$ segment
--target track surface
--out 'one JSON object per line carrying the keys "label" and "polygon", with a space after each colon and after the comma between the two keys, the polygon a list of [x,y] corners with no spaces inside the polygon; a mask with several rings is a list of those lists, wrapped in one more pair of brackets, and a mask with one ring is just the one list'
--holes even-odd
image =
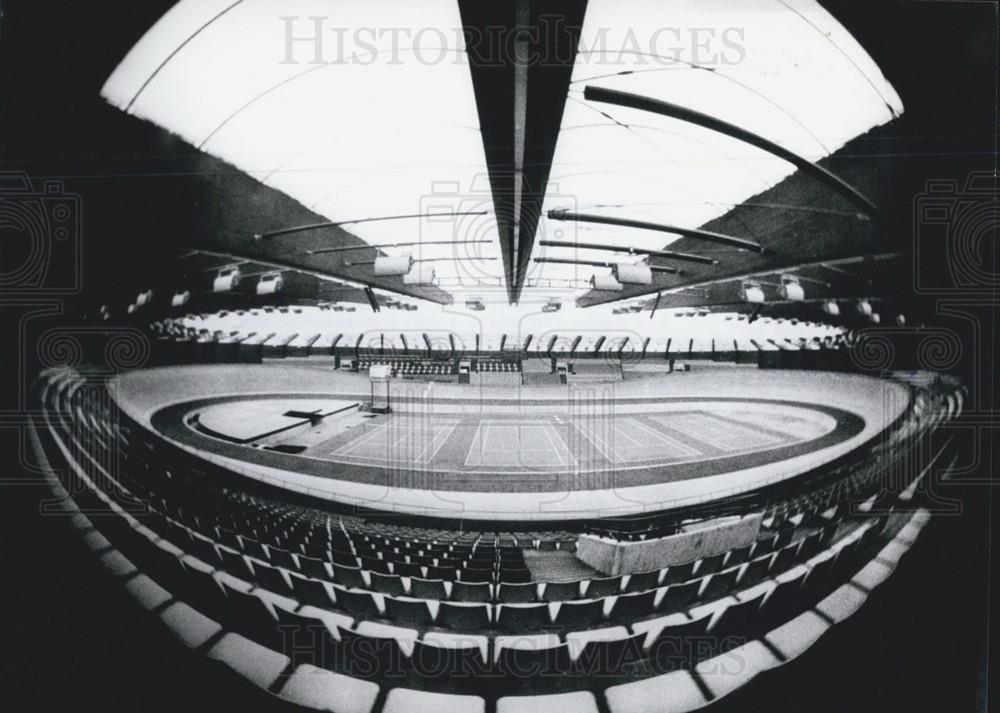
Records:
{"label": "track surface", "polygon": [[[267,395],[241,398],[221,397],[174,404],[152,414],[153,429],[170,439],[202,451],[303,474],[380,485],[395,482],[409,488],[487,492],[558,492],[628,487],[700,478],[781,461],[841,443],[861,432],[865,421],[855,414],[825,406],[808,407],[789,401],[750,399],[657,399],[654,405],[663,410],[629,413],[629,406],[651,405],[647,402],[619,401],[613,417],[565,419],[546,405],[518,415],[499,413],[442,413],[421,417],[403,413],[373,419],[296,455],[222,441],[199,432],[185,423],[186,418],[212,405],[227,404],[236,416],[249,401],[268,402]],[[738,419],[721,406],[746,414],[814,411],[832,421],[832,429],[813,439],[799,439],[771,424],[760,425]],[[332,395],[300,395],[303,410],[311,400],[331,400]]]}
{"label": "track surface", "polygon": [[285,445],[302,441],[300,453],[287,453],[225,441],[200,431],[188,422],[193,415],[218,407],[233,410],[220,421],[239,419],[241,413],[268,413],[268,401],[302,410],[330,403],[367,400],[369,388],[365,377],[286,364],[177,367],[132,372],[113,381],[112,391],[126,415],[184,450],[248,477],[339,503],[413,514],[489,519],[554,520],[660,511],[731,497],[788,480],[821,466],[876,438],[907,409],[909,390],[895,382],[841,374],[712,368],[709,372],[646,378],[576,390],[561,386],[499,388],[393,382],[393,414],[368,420],[354,414],[356,422],[300,439],[296,432],[281,436]]}

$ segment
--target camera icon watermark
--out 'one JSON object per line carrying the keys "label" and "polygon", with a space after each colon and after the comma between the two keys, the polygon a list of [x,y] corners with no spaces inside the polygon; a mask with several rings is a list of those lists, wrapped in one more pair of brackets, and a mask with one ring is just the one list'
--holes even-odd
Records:
{"label": "camera icon watermark", "polygon": [[1000,274],[997,270],[996,255],[996,242],[1000,226],[1000,184],[993,173],[975,172],[969,174],[961,187],[957,179],[937,179],[926,181],[924,192],[916,196],[914,202],[914,289],[918,294],[963,295],[991,295],[1000,285]]}
{"label": "camera icon watermark", "polygon": [[81,258],[82,209],[80,195],[66,191],[61,181],[47,180],[37,185],[23,172],[0,173],[0,250],[3,256],[0,267],[0,294],[41,294],[66,295],[79,293],[81,287]]}
{"label": "camera icon watermark", "polygon": [[434,182],[427,193],[420,197],[419,247],[413,259],[436,260],[444,277],[441,286],[447,289],[468,289],[476,291],[477,300],[496,303],[505,301],[507,284],[511,277],[507,272],[522,266],[531,272],[530,255],[519,252],[523,231],[535,229],[536,237],[545,231],[544,219],[540,211],[527,202],[516,202],[514,189],[497,190],[486,174],[480,174],[468,181],[444,180]]}
{"label": "camera icon watermark", "polygon": [[[432,183],[431,190],[420,198],[420,249],[452,273],[441,285],[445,289],[475,289],[477,302],[506,302],[508,282],[516,278],[507,272],[525,276],[522,287],[539,287],[571,299],[586,280],[572,265],[559,265],[560,271],[572,273],[548,279],[545,272],[555,272],[552,265],[544,265],[533,260],[546,252],[540,243],[549,236],[569,246],[576,246],[576,224],[558,222],[551,225],[540,202],[528,197],[518,201],[513,179],[507,182],[512,188],[498,190],[485,173],[466,181],[444,180]],[[576,209],[576,197],[562,195],[555,183],[549,183],[545,196],[545,206],[556,205],[569,210]],[[533,250],[529,253],[524,249],[523,236],[530,232],[533,236]],[[443,244],[449,247],[446,255],[437,250]]]}

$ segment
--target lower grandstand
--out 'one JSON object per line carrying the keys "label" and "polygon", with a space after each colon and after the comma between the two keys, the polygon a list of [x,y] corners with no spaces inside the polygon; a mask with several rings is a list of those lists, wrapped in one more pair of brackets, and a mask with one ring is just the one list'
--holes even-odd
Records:
{"label": "lower grandstand", "polygon": [[[466,473],[498,499],[530,487],[537,505],[583,492],[597,494],[592,512],[521,509],[521,515],[452,510],[461,495],[439,479],[450,460],[407,444],[445,446],[466,416],[456,417],[444,440],[428,415],[392,415],[433,426],[394,433],[405,445],[376,436],[378,424],[342,446],[326,432],[315,436],[328,458],[274,450],[274,458],[310,459],[318,466],[348,464],[335,488],[295,487],[262,458],[274,433],[307,434],[355,408],[348,386],[359,377],[268,365],[251,374],[223,366],[210,369],[136,371],[108,383],[69,369],[50,370],[39,384],[43,410],[34,436],[47,462],[66,466],[51,485],[105,564],[188,647],[198,649],[285,701],[342,711],[423,709],[506,710],[634,711],[669,698],[675,711],[698,708],[799,655],[858,608],[893,570],[928,519],[925,510],[909,506],[926,470],[955,457],[934,432],[961,409],[962,390],[954,383],[924,374],[898,374],[889,382],[835,375],[843,403],[853,400],[855,426],[820,448],[816,443],[844,428],[843,417],[754,404],[720,414],[707,407],[670,413],[658,398],[657,416],[626,417],[627,428],[650,428],[648,418],[683,424],[673,435],[701,435],[695,462],[710,462],[730,442],[783,452],[798,443],[815,446],[778,462],[798,464],[782,478],[694,499],[632,501],[624,516],[599,500],[629,502],[629,488],[594,479],[587,468],[565,471],[552,460],[521,462],[510,472],[501,457],[475,462]],[[351,505],[350,486],[366,466],[381,474],[382,499]],[[885,491],[885,474],[929,447],[934,457],[893,492]],[[668,486],[679,461],[663,442],[647,455],[659,461],[642,472]],[[448,504],[400,516],[398,494],[414,489]],[[565,386],[538,386],[519,408],[551,408]],[[331,394],[274,396],[282,383],[303,388],[311,379]],[[755,386],[787,399],[797,386],[786,381]],[[247,432],[237,415],[273,413]],[[463,411],[469,402],[435,398],[433,406]],[[401,447],[406,458],[395,464],[378,461]],[[725,476],[708,471],[690,477],[705,484]],[[687,389],[725,385],[714,376]],[[576,479],[539,479],[550,469]],[[476,408],[475,419],[504,423]],[[165,401],[158,380],[174,387]],[[881,408],[897,390],[892,412]],[[235,399],[237,383],[249,394]],[[412,394],[406,406],[421,410]]]}

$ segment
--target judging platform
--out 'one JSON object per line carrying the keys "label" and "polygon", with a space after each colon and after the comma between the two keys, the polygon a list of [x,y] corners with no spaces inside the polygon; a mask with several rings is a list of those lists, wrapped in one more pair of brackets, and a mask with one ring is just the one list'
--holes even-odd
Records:
{"label": "judging platform", "polygon": [[[589,386],[480,387],[391,382],[392,414],[368,414],[357,408],[369,395],[365,376],[274,365],[250,366],[174,367],[133,372],[119,377],[111,387],[125,413],[159,436],[197,456],[253,479],[340,503],[409,514],[496,520],[559,520],[655,512],[704,503],[760,489],[801,475],[843,456],[877,436],[903,414],[910,400],[907,388],[895,382],[833,373],[720,370]],[[826,404],[813,403],[817,380],[823,380]]]}

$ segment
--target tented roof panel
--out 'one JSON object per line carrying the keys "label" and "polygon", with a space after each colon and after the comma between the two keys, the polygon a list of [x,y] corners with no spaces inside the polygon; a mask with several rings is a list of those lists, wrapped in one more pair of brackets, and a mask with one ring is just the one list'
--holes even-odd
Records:
{"label": "tented roof panel", "polygon": [[[464,197],[487,170],[471,79],[460,34],[461,18],[454,0],[371,2],[360,0],[206,2],[202,0],[182,0],[141,39],[104,85],[102,94],[114,105],[176,133],[193,145],[234,165],[334,222],[424,213],[428,203],[441,205],[434,188],[448,182],[452,196]],[[344,225],[345,229],[370,243],[455,240],[455,227],[442,221],[396,220]],[[477,246],[476,256],[498,257],[496,227],[491,218],[478,224],[479,238],[493,240],[493,246]],[[445,245],[416,250],[421,258],[450,257],[455,251]],[[441,276],[454,275],[460,267],[447,258],[434,265]],[[321,48],[313,41],[313,18],[320,18]],[[313,63],[318,51],[324,63]],[[295,38],[289,50],[288,32]]]}
{"label": "tented roof panel", "polygon": [[[181,0],[141,38],[105,83],[101,94],[115,107],[156,124],[298,202],[370,244],[425,243],[420,246],[386,248],[385,253],[433,261],[440,278],[503,280],[498,232],[473,82],[462,34],[463,23],[457,0]],[[681,120],[585,99],[586,87],[616,90],[676,104],[739,126],[815,162],[903,112],[901,99],[860,44],[814,0],[589,0],[532,256],[633,263],[642,258],[605,251],[542,247],[538,241],[550,239],[590,244],[663,248],[676,239],[668,233],[552,220],[544,214],[553,209],[691,228],[703,226],[794,174],[794,165],[748,144]],[[531,263],[528,285],[573,278],[582,292],[587,278],[608,268]],[[305,245],[321,249],[327,233],[283,235],[273,243],[292,264]],[[698,251],[729,264],[718,267],[731,274],[740,250],[698,242]],[[323,256],[322,269],[373,259],[372,250]],[[743,237],[767,242],[748,228]]]}
{"label": "tented roof panel", "polygon": [[[749,0],[737,3],[714,0],[630,1],[590,0],[554,159],[545,209],[561,208],[592,214],[696,229],[792,174],[795,166],[747,143],[677,119],[584,99],[584,88],[591,86],[626,92],[673,103],[739,126],[814,162],[833,153],[850,140],[896,117],[904,110],[899,97],[867,53],[829,13],[812,0]],[[539,239],[551,238],[559,230],[563,240],[660,248],[677,239],[666,233],[544,220],[539,227]],[[533,268],[533,273],[555,278],[580,271],[572,266],[548,264]],[[739,251],[706,244],[705,253],[738,259]],[[571,257],[573,251],[539,247],[536,241],[535,255]]]}

